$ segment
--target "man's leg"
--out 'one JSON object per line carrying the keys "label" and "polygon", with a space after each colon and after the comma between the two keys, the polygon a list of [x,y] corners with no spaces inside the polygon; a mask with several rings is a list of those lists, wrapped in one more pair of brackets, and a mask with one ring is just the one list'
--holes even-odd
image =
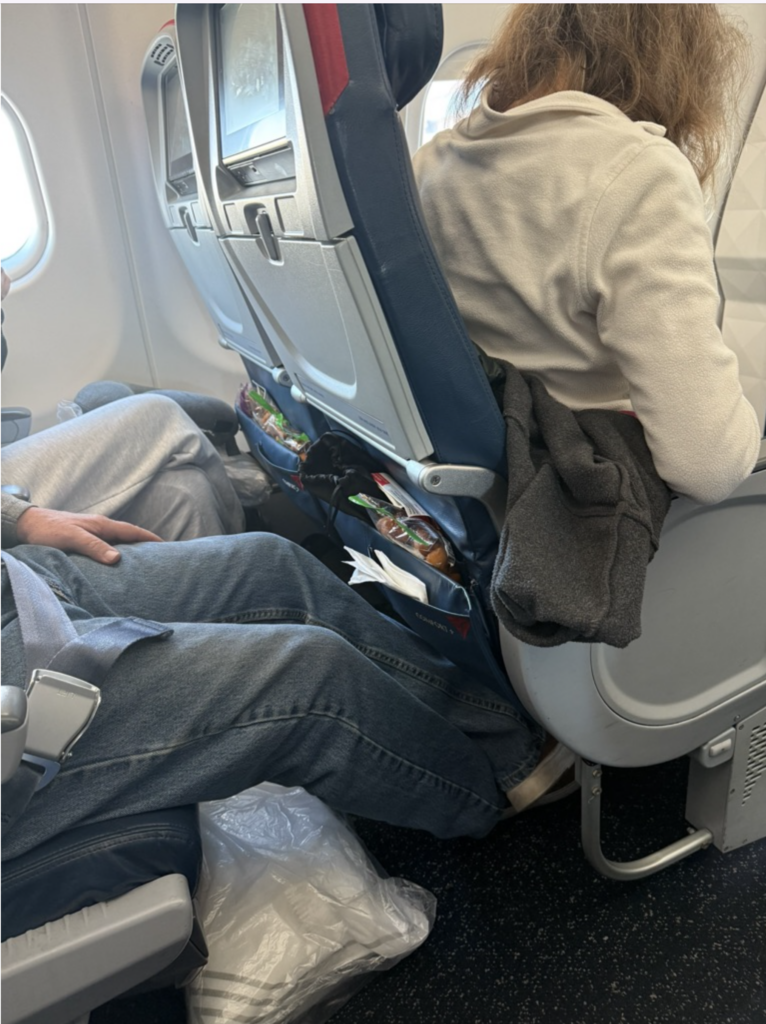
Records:
{"label": "man's leg", "polygon": [[[14,857],[64,830],[89,822],[229,796],[262,781],[303,786],[339,810],[431,831],[439,836],[484,835],[498,819],[503,800],[490,763],[482,748],[338,635],[317,627],[286,625],[181,625],[170,640],[136,646],[119,659],[102,688],[103,701],[96,718],[53,784],[34,797],[28,809],[3,838],[3,858]],[[3,632],[4,646],[15,644],[12,626]]]}
{"label": "man's leg", "polygon": [[[189,532],[188,504],[203,505],[198,515],[205,528],[216,526],[215,533],[234,533],[244,529],[244,514],[216,450],[176,402],[162,395],[145,394],[117,401],[8,446],[3,453],[3,480],[28,487],[34,504],[64,511],[98,513],[117,518],[130,511],[135,517],[129,520],[170,540],[200,536]],[[204,487],[197,479],[195,492],[185,503],[179,481],[173,481],[173,473],[193,467],[205,475]],[[169,515],[166,505],[169,495],[177,514]]]}
{"label": "man's leg", "polygon": [[[325,579],[330,616],[345,612],[336,625],[315,624],[313,612],[305,607],[312,587],[291,594],[277,583],[278,596],[291,599],[281,607],[268,604],[269,579],[263,566],[295,572],[305,554],[283,540],[259,546],[256,538],[231,538],[137,549],[111,580],[110,600],[127,614],[153,560],[141,552],[160,552],[172,584],[172,563],[188,565],[199,589],[206,588],[215,604],[216,563],[226,569],[233,554],[243,589],[248,590],[248,569],[266,592],[266,600],[240,600],[238,614],[254,624],[179,624],[171,640],[137,646],[120,657],[103,688],[104,698],[96,719],[56,781],[35,798],[20,822],[5,836],[4,857],[15,855],[66,828],[89,821],[229,795],[265,779],[288,785],[300,784],[341,810],[432,831],[439,836],[482,835],[495,823],[504,804],[498,759],[504,760],[506,774],[524,776],[538,759],[539,739],[508,705],[474,690],[472,682],[406,631],[381,617],[322,568],[315,581]],[[61,553],[27,547],[16,549],[28,563],[40,565],[71,591],[80,591],[85,608],[103,576],[98,565],[81,558],[70,575],[60,572]],[[3,631],[9,683],[21,672],[17,622],[11,621]],[[92,628],[99,620],[80,618],[77,630]]]}
{"label": "man's leg", "polygon": [[544,732],[513,706],[437,653],[413,632],[377,612],[305,550],[278,536],[264,532],[225,538],[206,538],[183,544],[121,546],[122,562],[116,566],[103,566],[81,557],[25,546],[14,551],[32,562],[39,551],[46,551],[45,559],[77,605],[98,616],[131,615],[169,622],[228,622],[244,624],[290,623],[320,626],[344,638],[367,659],[407,687],[410,692],[480,745],[492,762],[500,786],[506,791],[523,779],[537,762]]}
{"label": "man's leg", "polygon": [[144,486],[135,499],[121,509],[114,517],[150,529],[165,540],[183,541],[241,531],[244,527],[244,519],[240,520],[241,507],[238,498],[234,496],[235,506],[223,513],[237,530],[225,530],[221,508],[209,478],[203,469],[195,465],[182,465],[175,468],[160,471]]}

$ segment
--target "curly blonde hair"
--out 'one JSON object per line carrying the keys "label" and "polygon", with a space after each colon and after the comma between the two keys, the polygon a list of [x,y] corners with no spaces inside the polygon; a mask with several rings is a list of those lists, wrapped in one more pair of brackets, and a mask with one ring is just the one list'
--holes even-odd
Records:
{"label": "curly blonde hair", "polygon": [[658,122],[667,129],[667,138],[679,147],[691,162],[702,187],[711,184],[717,166],[730,156],[730,128],[737,115],[737,103],[749,64],[749,38],[716,4],[695,3],[669,4],[572,4],[525,3],[514,6],[492,42],[470,67],[462,93],[467,100],[478,86],[489,86],[489,105],[500,112],[522,102],[563,90],[579,90],[611,102],[633,120]]}

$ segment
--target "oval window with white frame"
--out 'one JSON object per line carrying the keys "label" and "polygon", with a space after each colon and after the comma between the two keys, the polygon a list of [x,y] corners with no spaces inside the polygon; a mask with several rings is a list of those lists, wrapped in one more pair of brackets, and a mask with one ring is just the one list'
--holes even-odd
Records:
{"label": "oval window with white frame", "polygon": [[460,93],[465,75],[472,62],[486,47],[487,42],[477,42],[460,48],[454,51],[443,61],[427,88],[422,111],[419,138],[419,145],[424,145],[439,132],[451,127],[474,107],[477,102],[480,90],[476,89],[464,105],[460,100]]}
{"label": "oval window with white frame", "polygon": [[20,117],[10,102],[3,95],[0,106],[0,145],[3,155],[0,165],[0,257],[3,267],[12,279],[17,280],[27,275],[38,265],[46,251],[50,235],[50,220],[38,171],[28,134]]}

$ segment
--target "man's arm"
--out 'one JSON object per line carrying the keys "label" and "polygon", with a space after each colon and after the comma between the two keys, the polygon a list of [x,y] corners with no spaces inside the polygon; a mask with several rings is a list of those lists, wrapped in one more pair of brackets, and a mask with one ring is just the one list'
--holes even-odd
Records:
{"label": "man's arm", "polygon": [[12,547],[16,544],[33,544],[51,547],[70,553],[82,554],[104,564],[116,564],[120,559],[120,552],[111,544],[146,542],[158,542],[162,539],[150,532],[128,523],[112,520],[104,516],[72,513],[40,508],[13,496],[3,493],[2,498],[2,548]]}

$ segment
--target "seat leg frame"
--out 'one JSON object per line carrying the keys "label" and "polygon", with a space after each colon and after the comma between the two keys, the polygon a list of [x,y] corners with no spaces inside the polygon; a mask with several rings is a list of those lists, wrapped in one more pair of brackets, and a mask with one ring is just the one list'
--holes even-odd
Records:
{"label": "seat leg frame", "polygon": [[581,786],[581,835],[583,848],[586,858],[595,869],[608,878],[620,881],[633,881],[648,877],[710,845],[713,840],[713,833],[705,828],[693,830],[681,839],[639,859],[624,862],[612,861],[604,855],[601,845],[601,804],[603,771],[601,765],[579,758],[577,768]]}

